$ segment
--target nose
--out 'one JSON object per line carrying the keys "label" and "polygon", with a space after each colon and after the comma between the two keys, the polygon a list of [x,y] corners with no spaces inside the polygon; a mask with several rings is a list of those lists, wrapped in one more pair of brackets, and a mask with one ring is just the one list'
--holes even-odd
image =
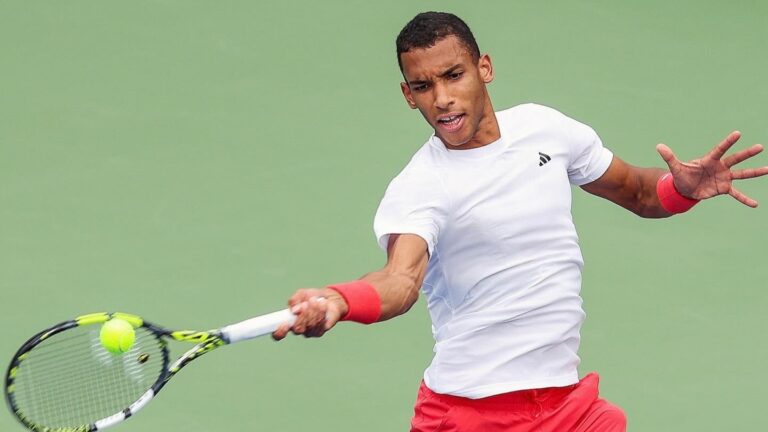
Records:
{"label": "nose", "polygon": [[433,86],[434,96],[434,101],[435,107],[441,110],[448,110],[454,102],[454,99],[446,85],[442,83],[438,83]]}

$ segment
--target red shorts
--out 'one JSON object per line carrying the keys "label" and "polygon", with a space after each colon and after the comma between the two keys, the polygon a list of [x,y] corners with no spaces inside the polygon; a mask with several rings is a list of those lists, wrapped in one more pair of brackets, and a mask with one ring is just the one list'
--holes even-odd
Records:
{"label": "red shorts", "polygon": [[571,386],[517,391],[480,399],[471,399],[434,393],[422,382],[415,407],[415,413],[411,425],[411,432],[448,432],[452,431],[471,432],[624,432],[626,428],[626,417],[621,409],[598,397],[599,376],[595,373],[590,373],[578,383]]}

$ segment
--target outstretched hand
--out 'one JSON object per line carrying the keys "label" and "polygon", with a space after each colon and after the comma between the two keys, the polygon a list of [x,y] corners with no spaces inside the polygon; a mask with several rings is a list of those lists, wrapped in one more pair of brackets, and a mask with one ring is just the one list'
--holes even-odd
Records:
{"label": "outstretched hand", "polygon": [[763,176],[768,174],[768,166],[736,170],[732,169],[732,167],[762,152],[764,148],[760,143],[725,157],[725,153],[739,140],[742,133],[735,131],[727,136],[724,140],[703,157],[687,162],[680,161],[666,144],[658,144],[656,149],[667,164],[674,179],[675,188],[684,196],[701,200],[724,194],[728,194],[740,202],[750,207],[757,207],[758,202],[747,196],[733,186],[733,180],[740,180]]}

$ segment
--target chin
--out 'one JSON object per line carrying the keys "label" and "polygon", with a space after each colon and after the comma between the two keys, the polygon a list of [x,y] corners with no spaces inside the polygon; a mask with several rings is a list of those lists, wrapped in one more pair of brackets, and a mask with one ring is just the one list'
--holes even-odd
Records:
{"label": "chin", "polygon": [[445,136],[439,132],[435,127],[435,133],[438,138],[449,148],[460,149],[470,143],[474,135],[471,131],[467,131],[466,128],[462,128],[462,130],[456,132],[460,133],[445,134],[449,136]]}
{"label": "chin", "polygon": [[455,139],[457,138],[451,139],[446,139],[445,137],[441,136],[437,135],[445,145],[451,148],[459,148],[467,144],[470,140],[469,138]]}

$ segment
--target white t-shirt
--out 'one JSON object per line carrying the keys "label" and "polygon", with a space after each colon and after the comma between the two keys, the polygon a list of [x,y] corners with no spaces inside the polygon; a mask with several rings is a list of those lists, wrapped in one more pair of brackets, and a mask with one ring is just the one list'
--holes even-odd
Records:
{"label": "white t-shirt", "polygon": [[430,258],[422,290],[427,299],[435,343],[433,360],[424,375],[426,385],[435,392],[473,398],[479,398],[522,389],[564,386],[578,382],[580,328],[585,316],[581,306],[580,290],[583,261],[571,215],[571,184],[580,185],[596,180],[606,171],[613,158],[593,129],[550,108],[527,103],[496,113],[502,138],[483,147],[467,150],[450,150],[434,135],[422,146],[399,175],[390,184],[376,214],[374,228],[380,247],[386,248],[389,233],[416,233],[427,242]]}

